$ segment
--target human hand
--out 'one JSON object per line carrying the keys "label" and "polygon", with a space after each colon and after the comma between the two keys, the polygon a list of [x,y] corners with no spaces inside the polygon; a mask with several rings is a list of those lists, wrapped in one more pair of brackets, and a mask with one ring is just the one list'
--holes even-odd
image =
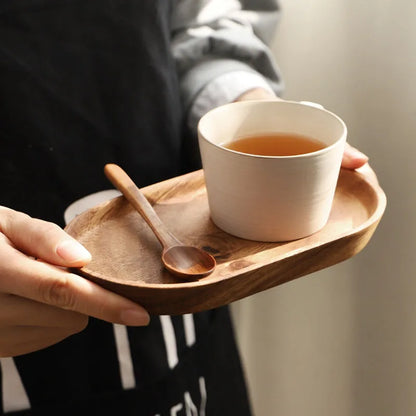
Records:
{"label": "human hand", "polygon": [[[345,149],[342,160],[341,167],[352,170],[357,169],[366,165],[368,161],[368,157],[357,149],[346,143]],[[282,100],[271,92],[262,88],[255,88],[249,90],[238,97],[235,101],[258,100]]]}
{"label": "human hand", "polygon": [[65,267],[80,267],[90,262],[90,253],[55,224],[32,218],[22,213],[0,206],[0,356],[15,356],[31,352],[54,344],[75,333],[82,331],[87,325],[89,315],[110,322],[136,326],[147,325],[149,320],[147,312],[140,306],[85,279],[66,270]]}

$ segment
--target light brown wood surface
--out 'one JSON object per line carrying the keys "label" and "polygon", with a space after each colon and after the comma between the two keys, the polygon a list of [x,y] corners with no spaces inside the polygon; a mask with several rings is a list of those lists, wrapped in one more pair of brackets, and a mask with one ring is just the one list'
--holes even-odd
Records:
{"label": "light brown wood surface", "polygon": [[217,268],[212,274],[193,282],[185,282],[166,271],[160,259],[161,245],[143,219],[123,197],[113,199],[79,215],[67,227],[67,232],[81,242],[92,254],[93,260],[85,267],[75,271],[100,285],[140,303],[152,314],[180,314],[206,310],[223,305],[325,268],[352,257],[363,249],[370,239],[382,216],[386,205],[386,196],[379,186],[358,172],[341,170],[340,176],[329,221],[321,231],[303,239],[282,243],[263,243],[236,238],[218,229],[211,221],[202,170],[149,186],[142,190],[162,220],[176,237],[186,244],[202,247],[216,258]]}
{"label": "light brown wood surface", "polygon": [[166,268],[177,277],[187,280],[194,280],[209,275],[216,268],[216,261],[214,257],[206,251],[198,247],[194,246],[185,245],[175,237],[161,220],[147,199],[133,181],[122,168],[114,164],[107,164],[104,168],[104,173],[110,181],[123,195],[128,201],[143,218],[152,230],[162,246],[161,260]]}

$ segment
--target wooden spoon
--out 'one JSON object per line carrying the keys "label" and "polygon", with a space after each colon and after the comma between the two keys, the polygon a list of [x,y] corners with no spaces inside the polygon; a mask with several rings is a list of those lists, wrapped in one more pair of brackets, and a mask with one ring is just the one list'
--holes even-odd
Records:
{"label": "wooden spoon", "polygon": [[212,256],[203,250],[193,246],[187,246],[180,242],[166,227],[160,219],[146,198],[125,171],[117,165],[113,164],[107,164],[104,169],[105,174],[112,183],[124,196],[146,221],[163,247],[162,257],[162,261],[167,270],[179,277],[186,279],[195,279],[206,276],[213,272],[216,266],[216,261]]}

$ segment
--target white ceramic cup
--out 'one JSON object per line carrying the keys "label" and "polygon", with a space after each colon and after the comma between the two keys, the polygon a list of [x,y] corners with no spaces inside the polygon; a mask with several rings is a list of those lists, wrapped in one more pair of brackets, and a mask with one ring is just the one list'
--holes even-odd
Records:
{"label": "white ceramic cup", "polygon": [[[237,102],[218,107],[210,111],[201,118],[198,127],[199,143],[208,197],[211,218],[217,226],[228,233],[245,239],[271,242],[286,241],[302,238],[321,230],[328,220],[334,196],[347,134],[346,125],[339,117],[324,109],[305,102],[277,101],[255,101]],[[293,156],[262,156],[243,153],[227,149],[222,145],[242,137],[274,133],[293,133],[316,139],[324,143],[326,147],[315,152]]]}

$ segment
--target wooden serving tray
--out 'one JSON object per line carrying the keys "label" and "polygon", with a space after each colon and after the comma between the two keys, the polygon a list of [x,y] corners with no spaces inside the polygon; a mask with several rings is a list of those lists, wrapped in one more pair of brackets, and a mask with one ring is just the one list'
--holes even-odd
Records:
{"label": "wooden serving tray", "polygon": [[81,242],[92,254],[93,260],[85,267],[75,271],[81,275],[110,290],[123,295],[141,304],[152,314],[182,314],[211,309],[234,301],[322,269],[352,257],[364,248],[370,239],[384,213],[386,198],[381,188],[366,176],[354,171],[341,170],[330,218],[327,224],[321,231],[306,238],[284,243],[265,243],[246,240],[234,237],[217,228],[210,219],[209,210],[203,174],[201,170],[143,188],[145,194],[161,218],[175,235],[185,243],[197,245],[214,255],[218,264],[216,270],[210,275],[197,281],[189,282],[178,279],[163,268],[160,258],[161,247],[147,225],[122,196],[99,205],[77,216],[67,227],[67,232]]}

